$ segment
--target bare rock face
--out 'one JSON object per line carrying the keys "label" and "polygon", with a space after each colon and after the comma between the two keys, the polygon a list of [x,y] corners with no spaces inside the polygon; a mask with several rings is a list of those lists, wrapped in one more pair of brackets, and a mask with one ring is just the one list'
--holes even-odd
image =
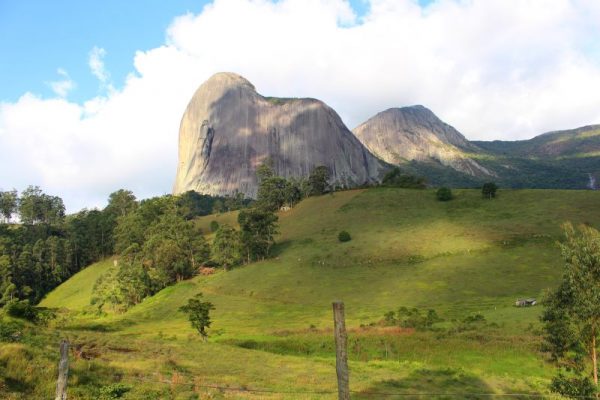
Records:
{"label": "bare rock face", "polygon": [[399,164],[403,162],[414,160],[419,161],[435,161],[461,172],[476,176],[491,176],[495,174],[469,157],[469,153],[480,153],[481,149],[471,143],[459,132],[451,126],[443,122],[432,112],[420,105],[401,108],[391,108],[376,115],[353,130],[358,139],[374,154],[383,160],[391,164]]}
{"label": "bare rock face", "polygon": [[276,174],[285,177],[306,177],[315,166],[326,165],[331,172],[333,185],[348,187],[377,181],[384,172],[385,164],[372,155],[346,127],[336,112],[319,100],[311,99],[266,98],[257,93],[253,85],[241,76],[231,73],[218,73],[201,85],[192,98],[182,118],[179,134],[179,163],[173,192],[177,194],[190,190],[213,195],[227,195],[238,191],[250,197],[255,197],[257,190],[256,168],[269,158]]}

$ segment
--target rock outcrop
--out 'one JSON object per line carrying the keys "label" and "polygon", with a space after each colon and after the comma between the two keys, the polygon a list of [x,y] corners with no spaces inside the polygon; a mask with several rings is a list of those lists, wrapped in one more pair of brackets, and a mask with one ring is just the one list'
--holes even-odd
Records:
{"label": "rock outcrop", "polygon": [[330,181],[333,185],[349,187],[377,181],[385,171],[386,165],[371,154],[343,123],[337,113],[323,102],[313,99],[279,98],[264,97],[257,93],[253,85],[241,76],[231,73],[218,73],[201,85],[192,98],[182,118],[179,134],[179,162],[173,192],[177,194],[190,190],[213,195],[228,195],[238,191],[250,197],[255,197],[257,190],[256,168],[269,158],[276,173],[284,177],[306,177],[315,166],[324,165],[328,167],[332,177]]}
{"label": "rock outcrop", "polygon": [[435,161],[461,172],[474,176],[491,176],[495,174],[469,157],[469,153],[480,153],[481,149],[471,143],[459,132],[451,126],[443,122],[431,111],[420,105],[408,107],[398,108],[391,108],[376,115],[357,127],[353,131],[357,137],[374,155],[391,164],[400,164],[407,161]]}

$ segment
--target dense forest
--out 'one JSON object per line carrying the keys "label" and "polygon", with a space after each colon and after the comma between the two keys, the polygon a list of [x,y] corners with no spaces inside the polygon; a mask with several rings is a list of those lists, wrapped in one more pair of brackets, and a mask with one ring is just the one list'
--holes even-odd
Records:
{"label": "dense forest", "polygon": [[39,187],[30,186],[20,194],[16,190],[0,192],[0,295],[0,307],[17,300],[26,300],[35,304],[49,291],[89,264],[121,251],[124,244],[137,239],[130,239],[129,230],[134,219],[143,224],[155,220],[168,209],[173,210],[172,217],[181,222],[190,221],[195,217],[212,213],[237,209],[247,206],[250,201],[239,195],[230,197],[213,197],[191,192],[178,196],[165,196],[138,202],[131,191],[120,190],[110,194],[107,206],[103,209],[83,210],[71,215],[66,215],[63,201],[60,197],[47,195]]}

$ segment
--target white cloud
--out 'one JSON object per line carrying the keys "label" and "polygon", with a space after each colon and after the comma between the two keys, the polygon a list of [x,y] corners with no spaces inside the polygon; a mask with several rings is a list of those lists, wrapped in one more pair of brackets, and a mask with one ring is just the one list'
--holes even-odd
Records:
{"label": "white cloud", "polygon": [[93,75],[99,80],[101,89],[107,89],[110,91],[114,90],[110,81],[110,74],[107,70],[104,63],[104,58],[107,53],[105,49],[94,46],[90,52],[88,60],[88,64]]}
{"label": "white cloud", "polygon": [[63,98],[67,96],[70,91],[76,87],[75,83],[70,77],[68,73],[63,68],[57,69],[57,74],[63,78],[57,81],[52,81],[48,83],[55,94],[59,97]]}
{"label": "white cloud", "polygon": [[[0,147],[7,156],[0,159],[0,181],[7,187],[22,188],[28,184],[40,184],[50,192],[64,196],[71,212],[83,206],[101,205],[111,191],[126,186],[142,197],[170,192],[176,169],[178,125],[186,105],[198,85],[217,71],[235,71],[245,76],[265,95],[318,97],[334,107],[351,128],[380,111],[390,107],[423,103],[471,139],[523,139],[549,130],[571,128],[600,121],[600,24],[600,8],[596,0],[438,0],[423,10],[415,0],[371,0],[369,14],[358,19],[344,0],[217,0],[198,15],[185,15],[175,19],[169,28],[165,45],[135,54],[134,70],[120,90],[113,89],[80,105],[61,98],[45,99],[26,94],[14,103],[0,104]],[[107,89],[111,78],[103,63],[106,50],[95,47],[89,55],[90,70]]]}

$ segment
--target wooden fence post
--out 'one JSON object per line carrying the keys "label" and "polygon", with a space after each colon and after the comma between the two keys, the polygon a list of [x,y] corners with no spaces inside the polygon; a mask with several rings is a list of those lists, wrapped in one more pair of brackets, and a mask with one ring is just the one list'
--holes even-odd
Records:
{"label": "wooden fence post", "polygon": [[350,400],[349,379],[349,372],[347,358],[347,335],[345,326],[344,303],[340,301],[333,302],[334,328],[336,348],[336,369],[338,385],[338,400]]}
{"label": "wooden fence post", "polygon": [[69,363],[68,358],[69,344],[67,340],[63,339],[60,344],[60,358],[58,371],[58,375],[55,400],[67,400],[67,383]]}

